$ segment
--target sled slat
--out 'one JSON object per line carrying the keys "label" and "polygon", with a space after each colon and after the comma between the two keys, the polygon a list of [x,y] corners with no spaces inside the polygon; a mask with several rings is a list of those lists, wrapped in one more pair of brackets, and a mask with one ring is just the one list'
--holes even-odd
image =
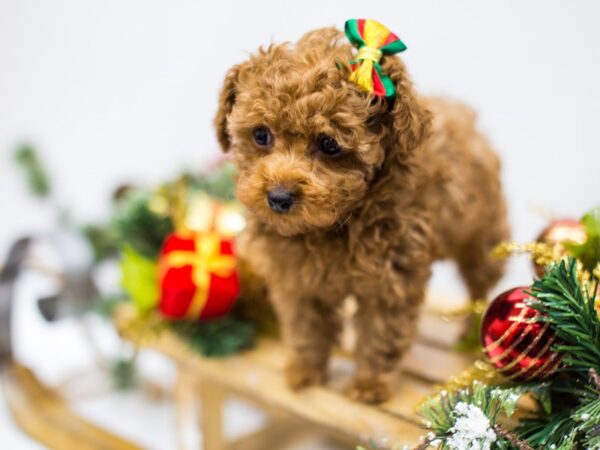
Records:
{"label": "sled slat", "polygon": [[[353,364],[350,359],[341,354],[333,356],[327,385],[308,388],[299,392],[288,389],[284,374],[287,351],[281,343],[273,339],[260,338],[253,349],[225,358],[204,358],[189,348],[187,344],[167,329],[158,335],[135,335],[127,325],[128,312],[124,310],[118,313],[115,319],[118,327],[128,339],[144,348],[160,352],[174,361],[180,369],[196,380],[200,387],[198,391],[201,398],[203,387],[215,386],[226,394],[240,396],[270,412],[274,411],[302,421],[334,437],[343,437],[344,442],[353,442],[357,445],[375,442],[381,448],[390,448],[394,445],[418,446],[423,431],[415,411],[416,406],[428,395],[434,392],[434,385],[467,368],[473,362],[470,358],[454,353],[438,343],[431,344],[426,341],[416,342],[404,363],[404,374],[399,377],[394,397],[389,401],[377,406],[370,406],[352,401],[343,394],[343,390],[353,371]],[[223,448],[224,444],[220,442],[218,447],[207,447],[208,450]],[[264,436],[270,435],[266,430]]]}

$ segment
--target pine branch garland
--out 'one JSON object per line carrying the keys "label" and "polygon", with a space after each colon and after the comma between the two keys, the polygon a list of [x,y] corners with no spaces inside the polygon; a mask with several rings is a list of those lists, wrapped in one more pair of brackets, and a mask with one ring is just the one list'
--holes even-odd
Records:
{"label": "pine branch garland", "polygon": [[256,332],[254,324],[236,316],[234,313],[230,315],[204,322],[174,321],[169,323],[169,327],[184,341],[194,350],[207,357],[224,357],[251,347],[254,343]]}
{"label": "pine branch garland", "polygon": [[439,443],[441,448],[452,450],[464,448],[460,445],[478,445],[470,448],[492,449],[490,448],[507,449],[515,448],[509,437],[514,440],[518,438],[507,431],[499,435],[496,429],[501,426],[499,421],[501,416],[510,416],[514,413],[518,400],[523,392],[522,388],[501,388],[494,386],[490,386],[474,381],[471,386],[452,392],[443,391],[437,396],[429,398],[419,407],[419,413],[423,418],[425,425],[432,433],[431,439],[428,439],[429,445]]}
{"label": "pine branch garland", "polygon": [[159,215],[152,211],[149,205],[150,198],[148,194],[143,192],[132,192],[119,202],[112,224],[113,229],[119,246],[129,246],[142,256],[153,259],[157,257],[166,236],[173,231],[173,221],[168,217]]}
{"label": "pine branch garland", "polygon": [[524,441],[519,438],[517,434],[510,432],[506,430],[498,424],[493,427],[497,435],[509,442],[513,445],[520,450],[535,450],[531,446]]}
{"label": "pine branch garland", "polygon": [[[490,378],[489,385],[475,384],[466,390],[462,388],[425,402],[421,408],[426,427],[431,430],[440,441],[442,449],[457,450],[466,443],[465,437],[469,435],[470,423],[476,420],[474,415],[467,421],[460,421],[460,412],[455,408],[462,402],[462,408],[478,408],[486,416],[495,435],[495,440],[477,438],[474,442],[481,448],[531,450],[551,448],[560,450],[600,449],[600,321],[596,307],[597,274],[588,272],[577,260],[570,258],[550,266],[544,277],[533,284],[531,290],[532,299],[529,305],[541,313],[537,320],[549,323],[557,338],[553,350],[563,354],[562,367],[555,377],[546,381],[525,383],[513,382],[500,383]],[[539,401],[540,408],[535,414],[521,420],[517,429],[507,429],[501,424],[500,415],[510,416],[516,407],[516,398],[527,392]]]}
{"label": "pine branch garland", "polygon": [[15,162],[24,170],[27,181],[29,185],[29,188],[34,195],[41,198],[45,198],[49,196],[51,189],[49,179],[46,170],[41,162],[37,153],[33,146],[26,144],[17,147],[14,156]]}
{"label": "pine branch garland", "polygon": [[600,365],[600,321],[595,305],[595,286],[598,281],[593,278],[588,282],[582,272],[577,260],[570,258],[551,266],[544,277],[533,284],[531,291],[535,299],[530,306],[542,313],[540,320],[549,323],[560,341],[554,349],[564,354],[563,365],[558,376],[551,383],[550,388],[553,408],[535,419],[524,421],[518,431],[532,446],[546,448],[551,445],[558,449],[565,450],[584,448],[600,448],[600,436],[596,432],[600,423],[600,379],[598,372]]}
{"label": "pine branch garland", "polygon": [[564,353],[563,362],[568,370],[578,372],[582,377],[586,377],[590,368],[600,372],[600,321],[595,305],[595,295],[588,295],[588,291],[582,288],[579,278],[577,261],[572,258],[566,261],[561,261],[551,267],[543,278],[534,282],[530,293],[537,299],[529,305],[542,313],[540,320],[549,323],[561,342],[555,346],[555,350]]}

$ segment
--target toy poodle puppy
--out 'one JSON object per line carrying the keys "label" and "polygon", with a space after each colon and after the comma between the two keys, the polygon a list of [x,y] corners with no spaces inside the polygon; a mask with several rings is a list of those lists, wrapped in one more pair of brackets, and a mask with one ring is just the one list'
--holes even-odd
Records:
{"label": "toy poodle puppy", "polygon": [[394,96],[375,96],[351,81],[355,51],[343,33],[332,27],[307,32],[296,44],[270,45],[229,70],[224,81],[215,122],[218,139],[225,152],[232,152],[237,166],[237,197],[249,210],[248,224],[238,243],[238,253],[265,282],[287,346],[292,351],[286,375],[292,389],[324,382],[328,358],[340,330],[339,307],[349,294],[355,297],[359,307],[354,319],[357,336],[355,354],[357,370],[347,389],[351,398],[370,403],[385,401],[391,394],[393,375],[414,336],[433,260],[453,257],[473,299],[483,298],[503,273],[503,263],[490,257],[493,247],[508,236],[505,202],[501,190],[498,159],[485,138],[476,130],[474,113],[463,104],[417,95],[402,60],[392,54],[380,57],[379,70],[389,78]]}

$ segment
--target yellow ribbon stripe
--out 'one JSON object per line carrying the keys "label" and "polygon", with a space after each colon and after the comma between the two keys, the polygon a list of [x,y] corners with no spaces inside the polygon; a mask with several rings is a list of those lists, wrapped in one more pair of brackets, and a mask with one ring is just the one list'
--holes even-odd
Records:
{"label": "yellow ribbon stripe", "polygon": [[360,65],[350,76],[350,80],[366,91],[372,93],[374,89],[373,82],[373,63],[379,63],[383,54],[379,49],[383,44],[389,34],[389,30],[384,26],[376,21],[368,20],[364,26],[364,34],[363,38],[366,45],[359,49],[356,59],[363,61]]}

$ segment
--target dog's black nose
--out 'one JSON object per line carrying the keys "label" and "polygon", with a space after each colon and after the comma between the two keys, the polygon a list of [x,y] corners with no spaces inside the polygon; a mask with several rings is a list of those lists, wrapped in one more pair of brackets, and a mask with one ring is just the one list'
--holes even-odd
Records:
{"label": "dog's black nose", "polygon": [[286,189],[282,187],[277,187],[267,193],[267,199],[269,207],[274,211],[278,213],[285,213],[289,211],[293,205],[296,199],[295,193]]}

